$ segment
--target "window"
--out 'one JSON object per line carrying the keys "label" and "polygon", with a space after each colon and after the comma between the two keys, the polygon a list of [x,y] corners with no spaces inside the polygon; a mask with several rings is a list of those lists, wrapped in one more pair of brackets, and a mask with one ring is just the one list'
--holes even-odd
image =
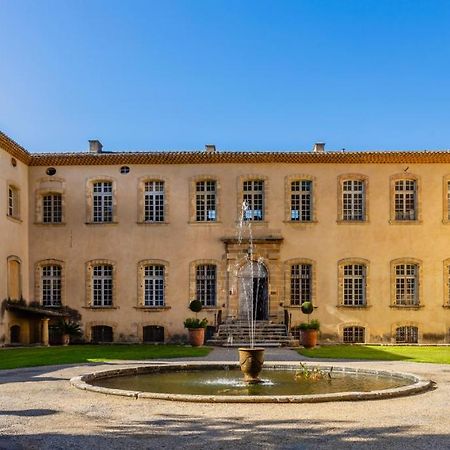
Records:
{"label": "window", "polygon": [[361,221],[365,220],[365,205],[364,180],[344,180],[342,183],[342,220],[347,221]]}
{"label": "window", "polygon": [[217,221],[216,214],[216,180],[208,180],[206,181],[202,181],[196,182],[196,221],[202,222],[213,221]]}
{"label": "window", "polygon": [[307,301],[312,301],[312,264],[292,264],[291,267],[291,272],[290,301],[291,305],[300,305]]}
{"label": "window", "polygon": [[92,306],[112,306],[113,298],[113,267],[110,265],[94,265],[92,268]]}
{"label": "window", "polygon": [[205,265],[198,265],[196,268],[196,298],[201,301],[203,306],[216,306],[216,265],[207,264]]}
{"label": "window", "polygon": [[395,194],[394,200],[395,216],[395,220],[400,221],[404,221],[417,220],[417,184],[415,180],[409,179],[395,181]]}
{"label": "window", "polygon": [[48,194],[43,196],[42,200],[43,212],[42,219],[43,223],[62,223],[62,198],[61,194]]}
{"label": "window", "polygon": [[147,181],[144,185],[144,222],[164,222],[164,181]]}
{"label": "window", "polygon": [[366,268],[364,265],[356,264],[347,264],[343,266],[343,305],[348,306],[361,306],[365,305],[366,275]]}
{"label": "window", "polygon": [[7,215],[13,218],[19,218],[20,216],[19,203],[19,190],[15,187],[10,185],[9,187],[8,185],[8,204]]}
{"label": "window", "polygon": [[443,305],[449,307],[450,307],[450,258],[449,258],[443,261],[443,276],[444,294],[444,298]]}
{"label": "window", "polygon": [[365,329],[364,327],[356,326],[352,326],[348,327],[344,327],[343,330],[343,342],[346,343],[364,343],[365,341]]}
{"label": "window", "polygon": [[93,214],[92,219],[94,223],[109,223],[113,221],[113,189],[112,182],[108,181],[99,181],[93,183]]}
{"label": "window", "polygon": [[154,343],[164,343],[164,327],[162,326],[153,325],[143,326],[143,342]]}
{"label": "window", "polygon": [[308,180],[298,180],[296,181],[292,181],[290,187],[290,221],[308,222],[312,221],[312,181]]}
{"label": "window", "polygon": [[418,328],[414,326],[404,326],[396,328],[396,343],[418,343]]}
{"label": "window", "polygon": [[18,257],[14,256],[9,256],[7,259],[7,294],[10,299],[16,300],[20,300],[22,297],[22,280],[21,265],[21,261]]}
{"label": "window", "polygon": [[243,182],[243,200],[244,204],[243,219],[246,220],[260,221],[264,220],[264,180],[250,180]]}
{"label": "window", "polygon": [[450,181],[447,181],[447,220],[450,221]]}
{"label": "window", "polygon": [[47,306],[52,307],[61,305],[61,294],[62,290],[61,275],[61,266],[57,265],[47,265],[41,267],[41,285],[42,291],[41,295],[42,301],[43,306]]}
{"label": "window", "polygon": [[419,305],[418,284],[418,273],[419,269],[417,264],[399,264],[395,265],[395,305],[411,306],[415,306]]}
{"label": "window", "polygon": [[108,343],[113,342],[113,331],[112,327],[104,325],[96,325],[98,326],[93,326],[91,329],[91,341],[95,343]]}
{"label": "window", "polygon": [[144,306],[154,307],[157,306],[164,306],[164,265],[149,265],[144,267]]}

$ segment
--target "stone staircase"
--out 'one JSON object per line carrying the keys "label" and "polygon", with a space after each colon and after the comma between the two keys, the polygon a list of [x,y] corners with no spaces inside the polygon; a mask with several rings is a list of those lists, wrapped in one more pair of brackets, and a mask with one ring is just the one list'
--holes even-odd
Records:
{"label": "stone staircase", "polygon": [[[257,321],[255,325],[255,346],[268,347],[293,346],[298,346],[299,342],[290,334],[288,334],[285,324],[276,324],[265,321]],[[224,323],[219,326],[217,331],[213,337],[207,341],[207,345],[230,347],[237,347],[248,346],[250,342],[250,328],[248,322],[244,321],[238,321],[230,323]]]}

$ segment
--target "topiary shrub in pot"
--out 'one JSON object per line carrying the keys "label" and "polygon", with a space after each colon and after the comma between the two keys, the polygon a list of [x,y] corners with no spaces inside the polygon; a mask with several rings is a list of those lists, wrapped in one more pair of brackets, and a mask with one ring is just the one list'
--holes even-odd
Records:
{"label": "topiary shrub in pot", "polygon": [[301,306],[302,312],[308,316],[308,321],[300,324],[299,327],[301,334],[301,344],[306,348],[311,348],[317,346],[318,333],[320,328],[320,324],[318,320],[310,320],[310,314],[313,312],[314,308],[311,302],[304,302]]}
{"label": "topiary shrub in pot", "polygon": [[207,326],[208,322],[206,318],[198,319],[197,315],[202,309],[202,303],[198,300],[192,300],[189,305],[189,308],[191,311],[196,313],[196,318],[189,318],[185,319],[184,323],[184,327],[188,329],[189,335],[189,343],[195,347],[204,345],[205,334],[205,330]]}

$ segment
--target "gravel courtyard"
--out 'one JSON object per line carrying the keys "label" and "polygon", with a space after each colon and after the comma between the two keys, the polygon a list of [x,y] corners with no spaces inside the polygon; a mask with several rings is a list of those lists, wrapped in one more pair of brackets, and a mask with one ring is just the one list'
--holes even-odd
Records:
{"label": "gravel courtyard", "polygon": [[[450,449],[450,366],[399,362],[341,362],[332,364],[353,367],[366,367],[414,373],[435,381],[436,389],[416,396],[386,400],[314,404],[195,404],[116,397],[77,390],[68,383],[71,377],[95,370],[128,366],[124,362],[93,365],[56,366],[0,371],[0,449],[101,449],[206,448],[213,449],[236,448],[334,449],[347,448],[376,449]],[[266,360],[306,360],[295,352],[287,349],[267,350]],[[216,349],[203,360],[237,360],[237,349]],[[129,365],[147,364],[155,361],[133,362]]]}

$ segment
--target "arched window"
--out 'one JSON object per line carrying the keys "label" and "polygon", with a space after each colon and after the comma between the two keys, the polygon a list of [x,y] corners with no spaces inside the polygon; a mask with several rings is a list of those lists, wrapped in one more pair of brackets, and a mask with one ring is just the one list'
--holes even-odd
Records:
{"label": "arched window", "polygon": [[418,343],[418,327],[414,326],[403,326],[396,328],[396,343]]}
{"label": "arched window", "polygon": [[18,257],[14,256],[9,256],[7,260],[7,279],[8,283],[7,286],[8,298],[15,300],[21,299],[22,295],[21,265],[21,261]]}

